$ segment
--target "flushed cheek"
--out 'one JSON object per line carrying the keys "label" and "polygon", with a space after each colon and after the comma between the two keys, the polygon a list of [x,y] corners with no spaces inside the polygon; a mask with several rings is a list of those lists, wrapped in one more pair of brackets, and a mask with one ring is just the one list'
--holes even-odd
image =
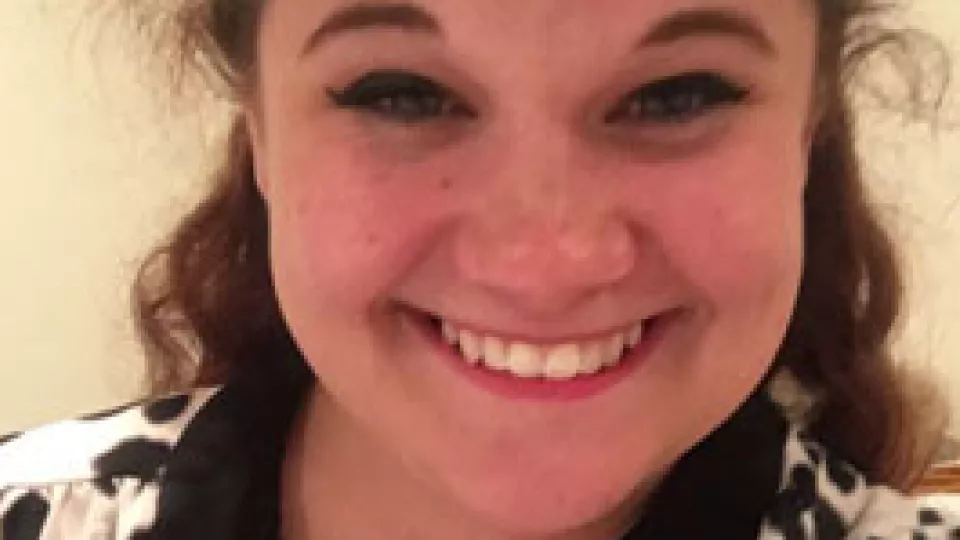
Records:
{"label": "flushed cheek", "polygon": [[665,345],[662,361],[649,366],[649,395],[656,395],[659,401],[671,403],[689,421],[656,427],[666,433],[684,433],[680,440],[689,442],[711,430],[744,400],[770,367],[783,338],[793,305],[800,276],[802,257],[802,174],[794,167],[759,162],[755,159],[721,167],[714,165],[660,176],[668,187],[661,189],[655,204],[642,208],[649,238],[656,239],[673,276],[681,282],[686,295],[683,300],[690,313]]}
{"label": "flushed cheek", "polygon": [[801,234],[799,206],[757,206],[734,200],[723,207],[708,205],[690,207],[682,216],[670,216],[675,220],[683,220],[684,224],[674,229],[676,236],[672,238],[665,232],[665,240],[687,279],[709,296],[749,299],[764,291],[765,285],[772,287],[792,281],[800,266]]}
{"label": "flushed cheek", "polygon": [[299,158],[289,156],[279,176],[284,184],[274,189],[271,203],[274,249],[299,282],[313,290],[307,292],[316,299],[335,302],[342,307],[357,309],[357,304],[385,294],[404,276],[424,253],[449,214],[451,205],[447,196],[448,177],[434,166],[398,168],[379,164],[374,160],[353,160],[348,152],[322,152]]}
{"label": "flushed cheek", "polygon": [[749,157],[728,155],[725,167],[712,166],[686,170],[665,181],[670,187],[664,189],[648,221],[664,252],[674,268],[702,299],[718,310],[743,310],[784,309],[783,303],[791,301],[798,282],[802,260],[802,198],[804,171],[802,161],[782,152],[771,154],[781,158],[767,161],[757,159],[756,153]]}

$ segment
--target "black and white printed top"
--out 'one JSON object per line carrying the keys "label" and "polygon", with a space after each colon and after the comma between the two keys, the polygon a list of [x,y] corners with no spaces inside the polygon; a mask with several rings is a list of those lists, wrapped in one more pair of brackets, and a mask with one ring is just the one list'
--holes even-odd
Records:
{"label": "black and white printed top", "polygon": [[[59,423],[7,438],[0,446],[0,540],[168,540],[279,539],[278,476],[284,429],[264,424],[242,390],[228,385],[142,403],[79,420]],[[644,508],[642,519],[626,539],[685,540],[759,539],[764,540],[905,539],[960,540],[960,523],[942,512],[880,486],[870,485],[856,471],[782,418],[771,423],[773,405],[754,396],[731,420],[679,462],[658,493]]]}

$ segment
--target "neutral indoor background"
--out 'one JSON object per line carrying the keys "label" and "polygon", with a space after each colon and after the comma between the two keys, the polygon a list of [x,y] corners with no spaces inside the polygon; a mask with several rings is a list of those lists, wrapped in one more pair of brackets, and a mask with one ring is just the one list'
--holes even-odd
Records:
{"label": "neutral indoor background", "polygon": [[[80,2],[63,0],[0,0],[0,264],[0,433],[103,407],[136,397],[142,356],[134,341],[128,317],[128,284],[140,257],[202,189],[198,174],[213,121],[158,107],[145,90],[148,69],[134,62],[136,48],[96,28],[95,21],[81,18]],[[885,114],[868,116],[869,136],[865,139],[878,196],[909,246],[910,277],[914,291],[902,350],[908,361],[934,369],[953,396],[960,396],[960,158],[960,128],[942,129],[933,137],[928,126],[905,125]],[[917,0],[907,21],[940,35],[960,60],[960,0]],[[960,107],[951,106],[945,118],[960,119]],[[954,408],[960,420],[960,397],[954,397]]]}

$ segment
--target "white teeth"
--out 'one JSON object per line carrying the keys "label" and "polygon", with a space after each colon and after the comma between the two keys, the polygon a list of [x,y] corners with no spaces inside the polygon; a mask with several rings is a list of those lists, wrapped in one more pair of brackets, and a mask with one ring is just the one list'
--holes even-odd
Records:
{"label": "white teeth", "polygon": [[617,333],[608,340],[605,344],[606,346],[601,361],[604,366],[608,367],[616,364],[622,356],[625,338],[622,333]]}
{"label": "white teeth", "polygon": [[467,330],[460,330],[447,321],[441,321],[441,330],[444,340],[457,347],[464,358],[471,365],[482,364],[493,370],[510,373],[520,378],[543,378],[551,380],[567,380],[583,375],[593,374],[617,364],[623,357],[625,348],[634,348],[643,338],[643,325],[638,323],[625,332],[616,333],[607,338],[579,343],[568,343],[556,345],[540,345],[518,342],[508,342],[495,336],[482,336]]}
{"label": "white teeth", "polygon": [[446,321],[442,321],[441,326],[443,338],[451,345],[456,345],[458,341],[458,335],[457,331],[453,325]]}
{"label": "white teeth", "polygon": [[468,362],[473,365],[477,364],[483,356],[482,342],[479,337],[468,331],[464,330],[459,332],[459,342],[461,353]]}
{"label": "white teeth", "polygon": [[642,323],[637,323],[630,329],[627,335],[626,342],[627,347],[631,348],[636,346],[641,341],[643,334],[643,328],[644,328]]}
{"label": "white teeth", "polygon": [[581,371],[588,374],[594,374],[601,370],[603,366],[603,346],[601,342],[594,341],[581,346],[580,349],[580,355]]}
{"label": "white teeth", "polygon": [[509,371],[522,378],[532,378],[540,376],[543,371],[543,360],[540,353],[535,346],[527,344],[522,344],[519,343],[510,345],[507,363]]}
{"label": "white teeth", "polygon": [[508,370],[510,366],[507,362],[506,350],[504,342],[499,338],[487,336],[483,340],[483,360],[486,365],[491,368],[503,371]]}
{"label": "white teeth", "polygon": [[546,359],[543,369],[543,374],[546,378],[562,380],[572,378],[578,374],[580,366],[580,356],[577,344],[566,344],[557,347],[550,351]]}

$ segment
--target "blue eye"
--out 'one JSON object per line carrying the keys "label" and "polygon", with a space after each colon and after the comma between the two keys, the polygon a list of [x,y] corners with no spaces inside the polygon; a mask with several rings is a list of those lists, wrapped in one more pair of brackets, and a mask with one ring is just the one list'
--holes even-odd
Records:
{"label": "blue eye", "polygon": [[693,72],[658,80],[645,85],[632,92],[605,117],[607,123],[619,122],[656,124],[680,124],[694,120],[722,106],[735,105],[746,100],[749,95],[749,90],[730,82],[719,74],[708,72]]}
{"label": "blue eye", "polygon": [[397,70],[381,70],[368,73],[342,90],[327,89],[327,93],[333,103],[340,108],[373,114],[389,121],[406,124],[414,124],[451,116],[470,117],[474,115],[472,111],[455,98],[449,90],[428,78],[413,73]]}

